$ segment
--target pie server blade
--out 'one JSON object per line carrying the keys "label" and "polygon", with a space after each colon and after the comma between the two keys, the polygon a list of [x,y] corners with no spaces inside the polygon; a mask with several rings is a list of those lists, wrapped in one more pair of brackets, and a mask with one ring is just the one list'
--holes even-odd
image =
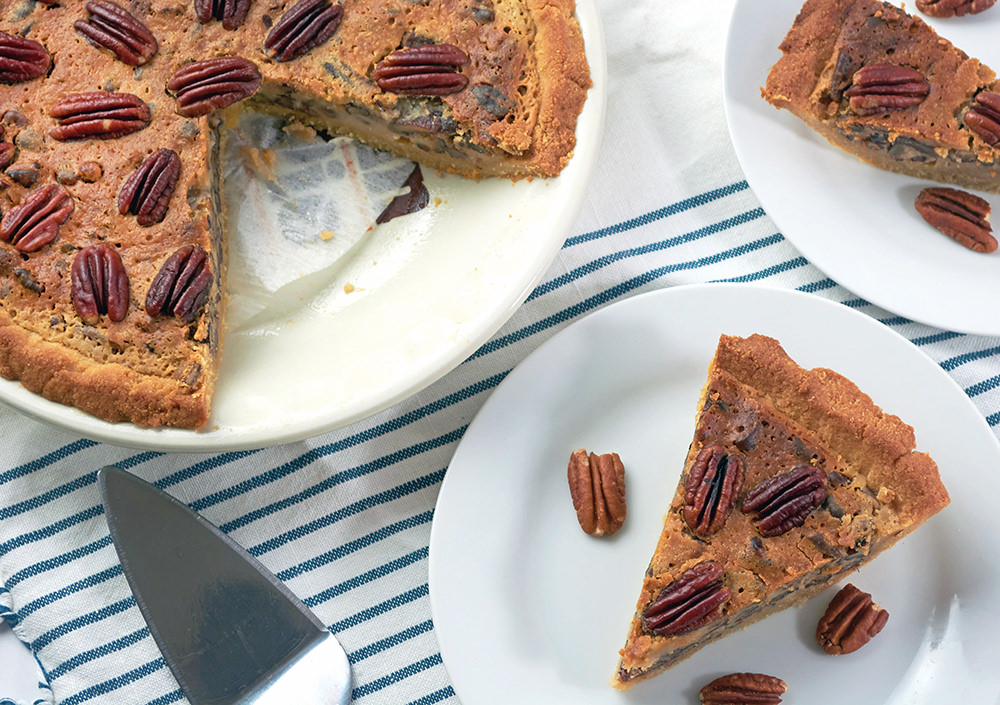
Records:
{"label": "pie server blade", "polygon": [[288,705],[346,705],[351,699],[351,667],[343,648],[321,622],[270,572],[221,531],[183,504],[150,484],[112,465],[98,471],[97,478],[109,529],[124,572],[140,610],[166,662],[192,705]]}

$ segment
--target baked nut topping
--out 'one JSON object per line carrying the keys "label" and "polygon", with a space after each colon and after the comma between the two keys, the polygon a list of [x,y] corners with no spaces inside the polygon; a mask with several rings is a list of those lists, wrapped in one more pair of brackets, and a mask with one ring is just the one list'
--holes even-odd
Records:
{"label": "baked nut topping", "polygon": [[817,641],[826,653],[835,655],[851,653],[861,648],[883,629],[889,617],[888,612],[873,602],[870,594],[860,590],[852,584],[847,584],[834,597],[818,624],[816,635]]}
{"label": "baked nut topping", "polygon": [[139,225],[148,226],[162,221],[165,216],[180,173],[181,163],[179,155],[171,149],[161,149],[145,159],[135,172],[128,178],[119,193],[118,200],[119,213],[123,215],[129,213],[137,216],[136,220]]}
{"label": "baked nut topping", "polygon": [[587,533],[595,536],[612,535],[622,526],[626,513],[624,466],[617,453],[598,455],[578,448],[571,455],[568,467],[568,479],[572,500],[581,528]]}
{"label": "baked nut topping", "polygon": [[50,184],[28,194],[23,203],[7,211],[0,222],[0,239],[10,243],[18,250],[25,253],[33,252],[50,243],[57,237],[60,228],[72,214],[75,206],[73,198],[65,188],[57,184]]}
{"label": "baked nut topping", "polygon": [[103,92],[72,94],[61,99],[49,109],[49,114],[58,120],[59,125],[50,131],[51,138],[61,141],[84,139],[112,139],[141,130],[147,126],[151,118],[151,111],[144,101],[131,93]]}
{"label": "baked nut topping", "polygon": [[942,18],[960,16],[979,13],[988,9],[994,5],[997,0],[916,0],[917,9],[930,16]]}
{"label": "baked nut topping", "polygon": [[863,67],[854,73],[852,86],[843,93],[849,100],[852,111],[859,115],[869,115],[912,107],[922,102],[929,93],[929,85],[921,72],[908,67],[890,64],[872,64]]}
{"label": "baked nut topping", "polygon": [[989,145],[995,147],[1000,145],[1000,94],[983,90],[976,97],[975,104],[966,112],[963,119],[967,127]]}
{"label": "baked nut topping", "polygon": [[705,561],[689,569],[662,590],[656,599],[647,606],[642,615],[642,625],[647,632],[660,636],[670,636],[689,632],[707,623],[730,597],[730,590],[723,586],[722,579],[724,572],[722,566],[713,561]]}
{"label": "baked nut topping", "polygon": [[756,673],[733,673],[718,678],[705,685],[699,692],[701,703],[705,705],[776,705],[781,702],[781,695],[785,693],[787,687],[784,681],[774,676]]}
{"label": "baked nut topping", "polygon": [[168,258],[150,285],[145,302],[145,310],[151,317],[174,315],[183,323],[191,323],[207,298],[212,280],[212,274],[206,253],[202,248],[195,246],[183,246]]}
{"label": "baked nut topping", "polygon": [[702,538],[721,530],[732,511],[737,497],[742,490],[745,473],[743,459],[739,454],[728,454],[721,445],[703,447],[696,457],[686,480],[683,516],[689,528]]}
{"label": "baked nut topping", "polygon": [[129,280],[120,256],[115,249],[104,244],[84,248],[77,253],[71,269],[71,287],[73,304],[78,314],[85,323],[92,325],[97,323],[101,315],[108,315],[111,320],[117,322],[124,319],[129,305]]}
{"label": "baked nut topping", "polygon": [[265,48],[268,55],[279,62],[288,62],[305,54],[329,40],[338,28],[343,14],[343,7],[339,4],[332,4],[330,0],[301,0],[286,12],[271,30],[265,40]]}
{"label": "baked nut topping", "polygon": [[202,24],[208,23],[214,19],[222,22],[222,26],[228,30],[235,30],[244,22],[249,11],[251,0],[194,0],[194,6],[197,19]]}
{"label": "baked nut topping", "polygon": [[158,44],[154,36],[145,25],[122,7],[108,0],[92,0],[85,5],[89,17],[85,20],[79,20],[74,23],[74,28],[94,45],[110,52],[122,62],[132,66],[139,66],[149,61],[158,49]]}
{"label": "baked nut topping", "polygon": [[742,512],[755,515],[758,529],[762,536],[769,537],[777,536],[803,524],[810,513],[822,504],[827,495],[826,484],[826,472],[819,468],[803,465],[763,481],[747,493],[742,505]]}
{"label": "baked nut topping", "polygon": [[966,247],[977,252],[990,253],[997,250],[998,242],[992,234],[992,228],[989,220],[991,213],[991,206],[989,202],[975,195],[958,189],[943,187],[924,188],[915,199],[915,208],[928,223]]}
{"label": "baked nut topping", "polygon": [[448,44],[428,44],[404,48],[393,52],[376,65],[371,77],[383,91],[400,94],[439,96],[458,92],[465,88],[469,79],[459,72],[460,67],[468,63],[469,59],[468,55],[458,47]]}
{"label": "baked nut topping", "polygon": [[167,83],[167,89],[176,99],[178,115],[193,117],[204,115],[250,97],[259,89],[262,77],[255,64],[241,57],[229,56],[191,62],[175,72]]}
{"label": "baked nut topping", "polygon": [[14,144],[7,142],[0,142],[0,169],[4,169],[15,161],[17,154],[17,149]]}
{"label": "baked nut topping", "polygon": [[10,84],[23,82],[35,79],[45,75],[51,66],[51,59],[44,46],[35,41],[16,35],[0,32],[0,83]]}

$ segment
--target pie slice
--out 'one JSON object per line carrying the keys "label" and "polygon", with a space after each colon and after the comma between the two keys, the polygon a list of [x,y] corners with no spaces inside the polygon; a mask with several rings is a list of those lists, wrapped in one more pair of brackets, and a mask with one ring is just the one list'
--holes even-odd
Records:
{"label": "pie slice", "polygon": [[875,0],[807,0],[780,47],[783,55],[768,74],[763,97],[776,108],[787,109],[836,146],[875,166],[911,176],[1000,193],[1000,91],[994,71],[938,35],[929,25],[892,4]]}
{"label": "pie slice", "polygon": [[806,600],[873,559],[946,506],[950,500],[931,457],[915,451],[914,430],[897,417],[883,412],[849,380],[829,369],[804,370],[790,359],[776,340],[758,334],[745,338],[723,336],[720,340],[700,401],[696,429],[676,493],[665,517],[662,533],[644,577],[638,603],[612,684],[623,689],[659,673],[710,643],[775,612]]}

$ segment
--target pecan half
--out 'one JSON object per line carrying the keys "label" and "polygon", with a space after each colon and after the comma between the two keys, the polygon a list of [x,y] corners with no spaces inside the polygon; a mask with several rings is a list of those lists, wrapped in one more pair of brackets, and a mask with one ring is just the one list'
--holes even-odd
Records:
{"label": "pecan half", "polygon": [[626,514],[624,466],[617,453],[598,455],[578,448],[571,454],[567,473],[572,500],[581,527],[586,533],[597,536],[614,534],[623,524]]}
{"label": "pecan half", "polygon": [[17,156],[17,148],[14,144],[7,142],[0,142],[0,170],[4,169],[12,163],[14,162]]}
{"label": "pecan half", "polygon": [[51,65],[51,58],[43,45],[38,42],[16,35],[0,32],[0,83],[13,84],[35,79],[47,74]]}
{"label": "pecan half", "polygon": [[944,18],[948,17],[963,16],[967,14],[976,14],[986,10],[993,6],[997,0],[916,0],[917,9],[930,16]]}
{"label": "pecan half", "polygon": [[207,23],[214,19],[222,22],[223,27],[228,30],[235,30],[245,21],[252,0],[195,0],[194,5],[196,16],[199,22],[203,24]]}
{"label": "pecan half", "polygon": [[112,139],[143,129],[149,124],[151,113],[147,104],[135,95],[128,93],[106,92],[92,92],[67,95],[51,107],[49,112],[60,124],[49,132],[53,138],[60,141],[91,139]]}
{"label": "pecan half", "polygon": [[187,117],[204,115],[250,97],[260,88],[261,74],[255,64],[241,57],[229,56],[191,62],[176,71],[166,84],[167,90],[176,98],[178,114]]}
{"label": "pecan half", "polygon": [[826,653],[837,655],[851,653],[861,648],[883,629],[889,617],[888,612],[874,603],[870,594],[860,590],[852,584],[848,584],[834,596],[817,627],[816,637],[818,643]]}
{"label": "pecan half", "polygon": [[914,206],[926,222],[975,252],[991,253],[997,250],[998,242],[992,234],[992,228],[989,220],[991,213],[991,206],[988,201],[972,194],[958,189],[942,187],[924,188],[916,197]]}
{"label": "pecan half", "polygon": [[108,0],[92,0],[85,5],[88,15],[87,20],[77,20],[74,24],[75,29],[97,47],[110,52],[126,65],[139,66],[149,61],[158,49],[157,41],[146,25],[120,6]]}
{"label": "pecan half", "polygon": [[713,561],[705,561],[689,569],[661,591],[657,598],[644,609],[641,618],[643,627],[646,631],[659,636],[671,636],[689,632],[705,624],[713,618],[719,609],[731,596],[730,590],[723,586],[722,580],[724,573],[722,566]]}
{"label": "pecan half", "polygon": [[18,250],[25,253],[33,252],[50,243],[57,237],[60,227],[70,217],[75,207],[74,200],[68,191],[59,184],[50,184],[29,193],[21,204],[10,209],[0,221],[0,239],[10,243]]}
{"label": "pecan half", "polygon": [[826,496],[826,473],[820,468],[803,465],[765,480],[747,493],[742,505],[742,512],[756,515],[758,529],[763,536],[770,537],[780,535],[794,528],[802,525],[810,513],[822,504]]}
{"label": "pecan half", "polygon": [[852,111],[863,116],[912,107],[922,102],[929,93],[929,85],[921,72],[909,67],[890,64],[874,64],[864,66],[854,73],[852,86],[842,94],[847,97]]}
{"label": "pecan half", "polygon": [[388,55],[377,65],[372,74],[372,78],[383,91],[401,94],[441,96],[461,91],[468,85],[468,78],[459,72],[461,66],[469,62],[469,56],[458,47],[448,44],[430,44],[403,48]]}
{"label": "pecan half", "polygon": [[786,683],[777,677],[758,673],[733,673],[717,678],[706,685],[699,691],[700,699],[703,705],[778,705],[787,688]]}
{"label": "pecan half", "polygon": [[130,285],[121,258],[115,249],[105,244],[85,247],[78,252],[71,267],[71,290],[74,307],[78,314],[85,323],[92,325],[97,323],[101,315],[108,315],[111,320],[117,322],[124,319],[128,309]]}
{"label": "pecan half", "polygon": [[173,315],[186,324],[192,322],[207,299],[213,277],[207,255],[201,247],[188,245],[180,248],[168,258],[155,277],[148,290],[145,305],[146,312],[152,317],[163,315]]}
{"label": "pecan half", "polygon": [[985,142],[991,146],[1000,146],[1000,94],[994,92],[982,91],[976,97],[975,104],[966,112],[963,118],[965,125]]}
{"label": "pecan half", "polygon": [[133,174],[126,181],[118,195],[118,207],[121,215],[129,213],[137,216],[137,223],[142,226],[148,226],[162,221],[165,216],[180,173],[181,163],[179,156],[173,150],[164,148],[147,157]]}
{"label": "pecan half", "polygon": [[279,62],[288,62],[305,54],[329,40],[338,28],[343,15],[343,8],[341,4],[334,4],[329,0],[301,0],[286,12],[270,31],[265,40],[265,48],[268,55]]}
{"label": "pecan half", "polygon": [[722,446],[715,445],[702,448],[694,460],[685,483],[685,494],[682,515],[689,528],[699,536],[706,537],[720,530],[728,518],[742,489],[745,474],[743,459],[739,454],[727,454]]}

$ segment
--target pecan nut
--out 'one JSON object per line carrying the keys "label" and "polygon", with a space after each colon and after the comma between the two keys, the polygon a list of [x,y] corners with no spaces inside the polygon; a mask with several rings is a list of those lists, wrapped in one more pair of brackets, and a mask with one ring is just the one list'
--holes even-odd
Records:
{"label": "pecan nut", "polygon": [[142,226],[148,226],[162,221],[167,213],[169,202],[174,192],[181,169],[181,162],[177,153],[170,149],[164,148],[147,157],[133,174],[126,180],[118,196],[118,206],[120,214],[124,215],[130,213],[137,216],[137,223]]}
{"label": "pecan nut", "polygon": [[991,213],[991,206],[988,201],[972,194],[958,189],[942,187],[924,188],[916,197],[914,206],[926,222],[966,247],[977,252],[989,253],[997,250],[998,242],[992,234],[992,228],[989,220]]}
{"label": "pecan nut", "polygon": [[201,247],[188,245],[180,248],[168,258],[153,280],[147,293],[144,310],[152,317],[173,315],[184,323],[191,323],[195,318],[207,299],[213,278],[207,255]]}
{"label": "pecan nut", "polygon": [[755,515],[759,532],[766,537],[777,536],[803,524],[810,513],[822,504],[826,497],[826,473],[820,468],[802,465],[791,470],[763,481],[747,493],[742,505],[742,512]]}
{"label": "pecan nut", "polygon": [[0,83],[12,84],[24,82],[38,78],[47,74],[51,66],[51,58],[43,45],[38,42],[16,35],[0,32]]}
{"label": "pecan nut", "polygon": [[403,48],[388,55],[375,67],[371,77],[383,91],[401,94],[439,96],[459,92],[467,86],[468,78],[459,72],[461,67],[469,62],[469,56],[458,47],[448,44],[429,44]]}
{"label": "pecan nut", "polygon": [[722,446],[714,445],[702,448],[694,460],[685,483],[684,505],[682,515],[689,528],[699,536],[704,538],[720,530],[730,515],[739,494],[742,490],[745,472],[743,458],[738,454],[728,454]]}
{"label": "pecan nut", "polygon": [[700,699],[703,705],[778,705],[787,688],[786,683],[777,677],[758,673],[733,673],[717,678],[706,685],[699,691]]}
{"label": "pecan nut", "polygon": [[78,252],[71,267],[71,291],[74,307],[83,321],[90,325],[97,324],[101,315],[108,315],[111,320],[117,322],[124,319],[128,309],[130,287],[129,280],[120,256],[114,248],[104,244],[86,247]]}
{"label": "pecan nut", "polygon": [[262,77],[256,65],[243,57],[229,56],[191,62],[176,71],[167,83],[167,89],[176,99],[178,113],[185,117],[194,117],[207,114],[252,96],[259,89]]}
{"label": "pecan nut", "polygon": [[643,627],[647,632],[661,636],[673,636],[689,632],[702,626],[712,619],[731,594],[730,590],[724,586],[722,580],[724,573],[722,566],[713,561],[705,561],[689,569],[663,589],[656,598],[643,610],[641,618]]}
{"label": "pecan nut", "polygon": [[51,107],[48,113],[60,123],[49,132],[53,138],[60,141],[91,139],[110,139],[120,137],[145,128],[150,122],[151,112],[147,104],[138,97],[129,93],[107,92],[92,92],[67,95]]}
{"label": "pecan nut", "polygon": [[339,27],[343,14],[342,4],[334,4],[329,0],[301,0],[287,11],[270,31],[265,40],[265,49],[268,55],[279,62],[287,62],[299,57],[328,41]]}
{"label": "pecan nut", "polygon": [[124,63],[131,66],[138,66],[146,63],[156,54],[158,47],[157,41],[146,25],[120,6],[109,0],[92,0],[85,5],[88,15],[87,20],[77,20],[74,24],[74,28],[95,46],[108,51]]}
{"label": "pecan nut", "polygon": [[623,524],[626,514],[624,466],[617,453],[602,454],[590,453],[583,449],[576,449],[571,455],[567,472],[572,501],[581,527],[588,534],[597,536],[614,534]]}
{"label": "pecan nut", "polygon": [[916,0],[917,9],[929,16],[943,18],[961,16],[968,14],[976,14],[986,10],[993,6],[997,0]]}
{"label": "pecan nut", "polygon": [[872,64],[863,67],[854,73],[852,86],[842,94],[849,99],[850,108],[857,114],[864,116],[912,107],[921,103],[929,93],[929,85],[922,73],[909,67],[891,64]]}
{"label": "pecan nut", "polygon": [[826,653],[837,655],[851,653],[861,648],[883,629],[889,617],[888,612],[873,602],[871,595],[859,589],[852,584],[848,584],[834,596],[817,627],[816,637],[818,643]]}
{"label": "pecan nut", "polygon": [[967,127],[989,145],[995,147],[1000,146],[1000,94],[994,92],[982,91],[976,97],[975,104],[964,114],[963,121]]}
{"label": "pecan nut", "polygon": [[16,159],[18,150],[14,144],[7,142],[0,142],[0,170],[4,169],[14,162]]}
{"label": "pecan nut", "polygon": [[196,16],[199,22],[203,24],[207,23],[214,19],[222,22],[224,29],[229,30],[235,30],[245,21],[252,0],[195,0],[194,5]]}
{"label": "pecan nut", "polygon": [[0,239],[10,243],[18,250],[26,253],[36,251],[54,240],[57,236],[60,228],[71,215],[75,207],[74,200],[68,191],[59,184],[50,184],[28,194],[23,202],[7,211],[0,222]]}

